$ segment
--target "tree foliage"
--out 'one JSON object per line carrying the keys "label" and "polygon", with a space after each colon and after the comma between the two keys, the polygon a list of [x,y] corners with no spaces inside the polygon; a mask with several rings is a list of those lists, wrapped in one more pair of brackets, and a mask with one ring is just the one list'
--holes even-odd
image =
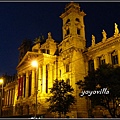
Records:
{"label": "tree foliage", "polygon": [[70,85],[63,80],[58,80],[56,79],[54,83],[52,88],[49,89],[51,89],[50,92],[52,95],[53,96],[50,96],[47,100],[47,102],[50,102],[50,105],[48,110],[52,112],[58,112],[60,118],[62,113],[63,114],[66,115],[70,108],[70,106],[74,104],[75,102],[75,98],[72,94],[74,90]]}
{"label": "tree foliage", "polygon": [[[77,82],[77,86],[78,84],[79,88],[83,88],[81,89],[86,91],[90,90],[88,91],[100,90],[104,88],[107,88],[109,90],[109,94],[96,94],[89,96],[90,99],[94,106],[99,105],[103,106],[104,107],[109,111],[110,115],[114,118],[114,117],[118,117],[117,112],[118,106],[119,108],[120,103],[119,98],[120,100],[120,68],[119,66],[115,67],[109,64],[104,64],[100,66],[99,67],[98,69],[88,73],[88,74],[84,79],[84,81],[81,80]],[[98,84],[100,87],[101,88],[97,88]],[[80,92],[79,96],[81,94]],[[88,96],[87,94],[86,96]]]}

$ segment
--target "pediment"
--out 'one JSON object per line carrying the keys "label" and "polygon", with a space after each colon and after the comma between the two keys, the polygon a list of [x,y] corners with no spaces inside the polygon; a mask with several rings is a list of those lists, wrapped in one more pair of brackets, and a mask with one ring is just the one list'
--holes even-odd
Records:
{"label": "pediment", "polygon": [[27,65],[29,61],[30,62],[32,60],[37,58],[37,56],[38,58],[40,54],[35,52],[32,52],[28,51],[23,58],[19,63],[17,67],[17,69],[21,66],[25,65],[27,62]]}

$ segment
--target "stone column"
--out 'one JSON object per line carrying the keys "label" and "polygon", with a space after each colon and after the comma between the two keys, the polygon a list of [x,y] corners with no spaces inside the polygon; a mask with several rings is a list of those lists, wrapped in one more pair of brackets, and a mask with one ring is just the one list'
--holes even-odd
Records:
{"label": "stone column", "polygon": [[106,64],[110,63],[109,57],[109,53],[108,53],[106,54],[105,55],[105,62]]}
{"label": "stone column", "polygon": [[10,93],[8,89],[8,100],[7,98],[8,102],[8,107],[10,104],[9,105],[10,100],[9,102],[10,97]]}
{"label": "stone column", "polygon": [[94,69],[96,70],[98,67],[98,59],[96,58],[94,58]]}
{"label": "stone column", "polygon": [[6,92],[6,105],[8,105],[8,89]]}
{"label": "stone column", "polygon": [[6,106],[6,92],[5,90],[4,99],[4,106]]}
{"label": "stone column", "polygon": [[29,79],[28,70],[26,73],[26,86],[25,97],[28,97],[29,87]]}
{"label": "stone column", "polygon": [[50,63],[49,67],[48,78],[49,78],[48,81],[48,94],[50,91],[49,87],[50,88],[52,88],[53,84],[52,69],[52,65]]}
{"label": "stone column", "polygon": [[118,63],[120,66],[120,50],[118,50]]}
{"label": "stone column", "polygon": [[42,93],[41,92],[41,83],[42,85],[41,79],[42,81],[41,74],[41,67],[42,66],[38,67],[38,94]]}
{"label": "stone column", "polygon": [[33,69],[32,72],[32,84],[31,84],[32,96],[35,92],[35,69]]}
{"label": "stone column", "polygon": [[22,96],[24,99],[24,81],[25,83],[24,79],[24,75],[22,75],[22,80],[23,78],[22,82],[23,86],[22,84]]}
{"label": "stone column", "polygon": [[9,89],[9,95],[10,93],[9,100],[9,104],[10,106],[12,101],[11,98],[12,93],[11,95],[11,89]]}
{"label": "stone column", "polygon": [[43,93],[46,93],[46,65],[44,63],[43,68],[43,72],[42,85],[42,89]]}
{"label": "stone column", "polygon": [[13,97],[14,99],[13,95],[14,97],[14,88],[12,88],[12,99],[11,97],[12,101],[11,103],[13,106],[14,101]]}

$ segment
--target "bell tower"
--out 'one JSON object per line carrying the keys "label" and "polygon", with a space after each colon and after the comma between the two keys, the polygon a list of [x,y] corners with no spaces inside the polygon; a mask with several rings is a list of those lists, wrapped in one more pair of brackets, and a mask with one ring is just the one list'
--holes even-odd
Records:
{"label": "bell tower", "polygon": [[[67,38],[72,36],[73,37],[77,40],[75,41],[78,42],[78,38],[79,39],[79,43],[81,41],[81,43],[80,43],[81,44],[77,43],[78,44],[81,46],[75,46],[73,47],[78,47],[84,49],[86,45],[85,34],[85,28],[84,21],[84,17],[86,14],[82,11],[80,11],[80,7],[78,3],[70,2],[72,3],[67,4],[65,8],[65,12],[59,17],[62,18],[63,22],[62,30],[63,32],[63,40],[65,40]],[[71,42],[73,42],[72,40]]]}
{"label": "bell tower", "polygon": [[[61,66],[62,63],[64,67],[61,70],[63,74],[62,75],[63,79],[65,80],[69,79],[70,83],[74,89],[74,94],[76,98],[76,104],[73,111],[72,111],[75,117],[85,118],[88,117],[88,112],[87,102],[85,98],[86,97],[80,98],[79,95],[79,91],[78,87],[75,83],[79,80],[83,80],[87,73],[85,59],[85,55],[82,53],[84,52],[86,48],[85,29],[84,21],[84,17],[86,14],[82,11],[80,11],[80,7],[78,3],[70,2],[72,3],[67,4],[65,8],[65,11],[60,17],[63,21],[62,29],[63,33],[63,39],[61,43],[59,45],[59,54],[61,57],[61,62],[59,66]],[[70,69],[67,69],[68,68]]]}

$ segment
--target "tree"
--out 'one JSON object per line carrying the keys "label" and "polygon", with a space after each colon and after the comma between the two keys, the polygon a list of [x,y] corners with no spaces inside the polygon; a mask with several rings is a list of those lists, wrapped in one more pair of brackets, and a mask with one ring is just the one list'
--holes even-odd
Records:
{"label": "tree", "polygon": [[59,115],[60,118],[62,114],[66,115],[67,113],[68,111],[69,113],[70,106],[74,104],[75,102],[75,98],[72,94],[74,90],[68,83],[63,80],[58,80],[56,79],[54,83],[52,88],[49,89],[51,89],[50,92],[52,95],[53,96],[50,96],[47,100],[47,102],[51,102],[50,103],[48,111],[55,112],[57,112]]}
{"label": "tree", "polygon": [[[95,70],[87,73],[89,74],[84,78],[83,82],[82,80],[80,80],[76,83],[83,92],[84,90],[84,94],[87,96],[88,96],[92,103],[94,103],[93,106],[100,105],[104,107],[108,110],[110,114],[113,118],[118,117],[117,112],[117,110],[120,104],[119,102],[120,94],[120,68],[119,66],[115,67],[109,64],[104,64],[100,66],[99,67],[97,70]],[[88,95],[89,91],[93,92],[95,94]],[[106,95],[105,93],[105,88],[107,91]],[[80,97],[82,97],[81,93],[80,92]],[[104,91],[100,91],[103,90],[104,88]],[[96,89],[96,93],[95,91]]]}

